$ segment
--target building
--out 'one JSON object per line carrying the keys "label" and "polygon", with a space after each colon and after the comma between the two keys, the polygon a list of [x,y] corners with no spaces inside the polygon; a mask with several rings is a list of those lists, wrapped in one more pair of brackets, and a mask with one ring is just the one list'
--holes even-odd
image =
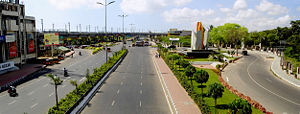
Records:
{"label": "building", "polygon": [[193,31],[183,30],[179,30],[175,28],[171,29],[168,31],[168,36],[187,36],[191,35],[191,32]]}
{"label": "building", "polygon": [[[22,66],[20,65],[25,64],[29,61],[27,60],[35,59],[37,56],[37,45],[36,30],[35,19],[34,17],[26,16],[25,13],[25,6],[21,4],[19,4],[19,0],[3,0],[1,1],[0,2],[0,27],[1,25],[0,32],[0,67],[2,64],[9,63],[7,62],[12,63],[18,66]],[[0,69],[0,71],[2,70],[4,69]]]}

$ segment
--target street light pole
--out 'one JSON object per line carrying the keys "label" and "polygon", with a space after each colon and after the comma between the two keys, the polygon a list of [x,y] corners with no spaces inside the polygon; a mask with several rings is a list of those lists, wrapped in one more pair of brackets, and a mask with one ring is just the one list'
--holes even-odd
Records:
{"label": "street light pole", "polygon": [[124,36],[123,38],[123,42],[122,45],[123,43],[123,47],[124,49],[125,38],[125,34],[124,23],[125,17],[129,16],[124,14],[123,15],[119,15],[117,16],[122,17],[122,27]]}
{"label": "street light pole", "polygon": [[[107,34],[107,6],[115,2],[116,1],[112,1],[108,3],[107,4],[107,0],[105,0],[105,3],[104,4],[99,2],[96,3],[102,5],[105,7],[105,37]],[[107,55],[107,42],[105,42],[105,51],[106,55],[105,59],[106,57],[106,63],[108,58]]]}
{"label": "street light pole", "polygon": [[41,19],[42,32],[43,32],[43,19]]}

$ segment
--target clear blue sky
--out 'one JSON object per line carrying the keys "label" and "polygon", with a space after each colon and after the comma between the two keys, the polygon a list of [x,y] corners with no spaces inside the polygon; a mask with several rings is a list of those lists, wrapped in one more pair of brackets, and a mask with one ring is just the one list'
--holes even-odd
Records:
{"label": "clear blue sky", "polygon": [[[132,29],[135,31],[143,31],[166,32],[169,28],[174,28],[190,30],[195,30],[197,21],[201,21],[206,26],[212,25],[217,26],[226,23],[237,23],[248,28],[251,31],[256,31],[274,28],[278,26],[284,27],[285,26],[289,26],[290,21],[300,19],[300,0],[221,0],[116,0],[116,2],[108,6],[108,31],[111,31],[111,27],[115,31],[122,31],[122,18],[117,16],[124,13],[128,15],[125,19],[125,25],[126,31],[130,31]],[[36,17],[37,29],[41,29],[41,19],[44,19],[44,29],[52,29],[52,23],[55,29],[65,29],[65,25],[69,22],[71,23],[71,30],[76,32],[78,24],[82,24],[82,31],[86,31],[86,26],[91,25],[91,31],[95,31],[95,27],[98,27],[100,32],[104,30],[104,7],[95,3],[100,2],[104,3],[104,0],[24,0],[27,15]],[[112,0],[108,0],[109,3]],[[134,24],[131,26],[128,24]]]}

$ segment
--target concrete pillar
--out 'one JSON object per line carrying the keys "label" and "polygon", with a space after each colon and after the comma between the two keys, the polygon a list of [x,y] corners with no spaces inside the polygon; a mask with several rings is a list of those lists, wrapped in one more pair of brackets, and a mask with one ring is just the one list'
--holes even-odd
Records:
{"label": "concrete pillar", "polygon": [[299,74],[300,76],[300,67],[297,67],[297,74]]}

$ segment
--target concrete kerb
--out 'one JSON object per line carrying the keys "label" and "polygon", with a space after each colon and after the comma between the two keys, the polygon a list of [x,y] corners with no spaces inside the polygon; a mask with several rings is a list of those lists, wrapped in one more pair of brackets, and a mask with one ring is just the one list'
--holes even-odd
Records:
{"label": "concrete kerb", "polygon": [[275,57],[272,63],[271,68],[272,72],[276,75],[281,79],[295,86],[300,88],[300,85],[297,84],[293,82],[288,79],[286,78],[288,77],[282,76],[280,75],[277,70],[274,69],[275,63],[278,58],[279,57]]}
{"label": "concrete kerb", "polygon": [[[154,65],[158,73],[159,77],[160,80],[163,86],[164,92],[166,89],[167,93],[167,96],[166,94],[167,99],[169,99],[170,100],[173,107],[172,110],[173,110],[174,110],[175,114],[178,114],[178,109],[177,111],[176,105],[173,100],[172,95],[171,95],[167,86],[164,79],[161,74],[162,74],[159,68],[157,68],[158,66],[156,62],[153,58],[152,56],[152,59],[155,65]],[[173,114],[173,112],[174,111],[170,112]],[[168,103],[169,105],[169,100]]]}

